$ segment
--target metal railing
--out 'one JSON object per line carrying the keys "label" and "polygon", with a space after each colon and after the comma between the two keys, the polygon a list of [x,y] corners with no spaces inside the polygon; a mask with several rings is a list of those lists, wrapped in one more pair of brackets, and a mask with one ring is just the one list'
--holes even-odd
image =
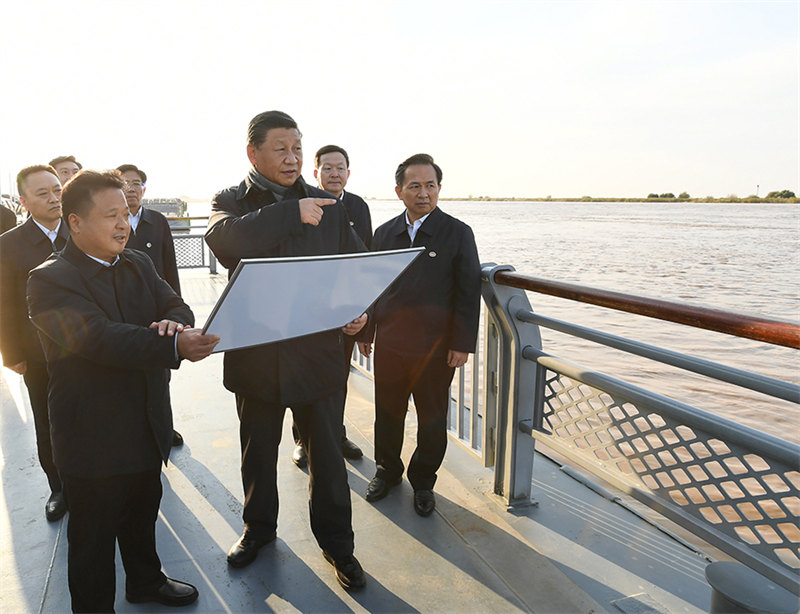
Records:
{"label": "metal railing", "polygon": [[217,273],[217,261],[214,255],[207,247],[204,239],[204,235],[200,234],[193,234],[173,233],[172,236],[175,250],[177,265],[179,269],[186,268],[203,268],[208,267],[212,274]]}
{"label": "metal railing", "polygon": [[[205,243],[204,235],[208,216],[184,216],[168,218],[171,222],[188,223],[187,227],[172,228],[172,235],[178,269],[199,268],[209,267],[210,274],[217,274],[217,259]],[[204,233],[192,234],[192,230],[202,230]],[[192,225],[194,221],[206,222],[200,225]]]}
{"label": "metal railing", "polygon": [[800,567],[800,446],[562,359],[542,348],[541,326],[799,404],[800,386],[540,315],[533,312],[524,289],[800,349],[800,325],[752,317],[521,276],[508,266],[484,265],[482,291],[486,306],[483,393],[484,461],[495,466],[495,491],[512,506],[530,502],[535,441],[540,441],[566,459],[629,494],[783,587],[798,592]]}

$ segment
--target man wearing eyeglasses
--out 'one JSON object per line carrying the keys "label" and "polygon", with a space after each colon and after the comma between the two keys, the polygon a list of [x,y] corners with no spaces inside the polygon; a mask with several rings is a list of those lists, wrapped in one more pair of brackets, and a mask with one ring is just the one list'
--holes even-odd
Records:
{"label": "man wearing eyeglasses", "polygon": [[[124,191],[130,214],[129,218],[131,230],[126,247],[144,252],[148,255],[154,264],[157,272],[172,288],[180,297],[180,284],[173,240],[168,222],[165,216],[159,212],[142,206],[142,202],[146,187],[147,177],[146,173],[133,164],[123,164],[116,169],[121,173],[125,185]],[[179,432],[174,431],[172,445],[179,446],[183,444],[183,439]]]}

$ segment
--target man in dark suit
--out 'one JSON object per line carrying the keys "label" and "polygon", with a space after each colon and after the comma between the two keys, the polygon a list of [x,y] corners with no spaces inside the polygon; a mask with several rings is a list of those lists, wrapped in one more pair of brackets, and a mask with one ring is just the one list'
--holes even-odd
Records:
{"label": "man in dark suit", "polygon": [[132,164],[124,164],[116,168],[120,171],[125,182],[125,194],[130,212],[131,232],[126,247],[139,250],[148,254],[160,276],[172,287],[176,294],[180,295],[180,284],[174,244],[169,224],[165,216],[159,212],[142,206],[143,197],[146,190],[147,176],[145,172]]}
{"label": "man in dark suit", "polygon": [[[125,183],[125,194],[130,213],[131,232],[126,247],[139,250],[147,254],[153,262],[157,272],[172,288],[180,296],[180,282],[172,234],[166,217],[159,212],[142,206],[142,201],[146,188],[147,174],[132,164],[124,164],[116,168],[120,172]],[[179,446],[184,443],[183,438],[178,432],[174,430],[172,445]]]}
{"label": "man in dark suit", "polygon": [[[315,155],[315,165],[314,176],[317,180],[320,188],[331,194],[341,201],[347,211],[350,225],[368,248],[372,237],[371,217],[367,203],[356,194],[344,191],[350,175],[348,153],[342,148],[335,145],[328,145],[319,149]],[[346,436],[346,428],[343,424],[341,446],[343,455],[347,458],[355,460],[363,456],[361,449]],[[295,464],[303,469],[307,463],[307,453],[300,440],[296,427],[292,427],[296,446],[292,458]],[[355,338],[348,335],[345,336],[344,351],[345,367],[349,373]]]}
{"label": "man in dark suit", "polygon": [[113,612],[115,591],[115,542],[119,547],[126,573],[126,600],[133,602],[155,602],[176,607],[194,602],[199,594],[194,586],[165,577],[155,546],[155,526],[161,497],[160,464],[168,458],[172,433],[167,370],[178,367],[180,359],[198,360],[208,355],[219,340],[190,327],[194,320],[191,310],[158,274],[149,258],[138,251],[124,249],[130,229],[122,179],[116,171],[99,172],[83,170],[66,184],[63,194],[63,214],[71,235],[65,249],[32,271],[28,283],[29,314],[40,334],[50,373],[49,401],[54,455],[69,497],[68,552],[68,579],[74,612]]}
{"label": "man in dark suit", "polygon": [[68,235],[68,230],[61,220],[61,183],[53,168],[46,165],[36,165],[22,169],[17,176],[17,186],[23,205],[31,215],[24,223],[0,236],[0,294],[2,301],[0,308],[0,348],[5,366],[24,376],[33,415],[39,461],[47,477],[51,493],[45,505],[45,513],[48,520],[56,521],[66,513],[67,506],[58,472],[52,454],[47,392],[49,379],[45,359],[36,330],[27,317],[26,286],[29,272],[46,260],[52,252],[64,248]]}
{"label": "man in dark suit", "polygon": [[[276,538],[278,509],[277,460],[285,408],[289,406],[310,461],[310,517],[312,531],[326,558],[334,567],[337,579],[344,588],[361,588],[365,583],[363,570],[355,557],[347,473],[341,450],[341,428],[343,417],[343,396],[347,375],[343,362],[343,334],[354,335],[364,326],[366,315],[341,328],[250,348],[226,352],[224,360],[224,386],[235,393],[239,416],[244,494],[244,533],[227,554],[232,567],[242,567],[254,561],[259,549]],[[282,111],[269,111],[255,116],[249,124],[247,152],[252,168],[244,181],[215,195],[205,240],[219,261],[232,273],[242,258],[309,256],[365,251],[364,245],[353,232],[343,205],[322,191],[307,185],[301,177],[302,161],[301,135],[294,120]]]}
{"label": "man in dark suit", "polygon": [[400,164],[396,172],[396,193],[405,205],[407,211],[376,229],[371,248],[376,251],[422,246],[427,249],[377,302],[368,327],[359,339],[359,350],[369,356],[376,328],[375,349],[375,452],[377,471],[367,488],[366,499],[372,502],[382,499],[402,478],[404,467],[401,457],[405,419],[409,398],[413,395],[418,418],[417,445],[406,472],[414,490],[414,509],[420,516],[429,516],[435,508],[434,485],[447,446],[446,419],[450,401],[450,387],[455,369],[464,365],[475,348],[480,310],[480,267],[474,236],[469,226],[445,213],[437,207],[442,175],[441,169],[428,154],[416,154]]}

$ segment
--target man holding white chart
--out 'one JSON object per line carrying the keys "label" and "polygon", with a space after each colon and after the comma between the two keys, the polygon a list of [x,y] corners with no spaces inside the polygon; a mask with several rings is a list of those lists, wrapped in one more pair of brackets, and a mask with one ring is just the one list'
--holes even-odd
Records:
{"label": "man holding white chart", "polygon": [[[264,345],[226,352],[224,360],[224,386],[236,394],[242,452],[242,477],[245,496],[243,534],[227,555],[230,566],[243,568],[255,559],[260,548],[276,538],[278,510],[277,461],[285,408],[290,407],[309,459],[311,527],[325,558],[335,567],[337,580],[347,589],[361,588],[365,583],[364,572],[353,554],[354,538],[352,529],[350,493],[341,448],[343,401],[347,372],[343,363],[343,334],[354,335],[367,323],[364,315],[340,328]],[[344,205],[321,190],[307,185],[301,177],[302,161],[301,135],[294,120],[282,111],[269,111],[255,116],[249,125],[247,151],[252,167],[244,181],[215,195],[205,240],[219,261],[232,272],[243,258],[314,256],[367,251],[363,243],[351,229]]]}

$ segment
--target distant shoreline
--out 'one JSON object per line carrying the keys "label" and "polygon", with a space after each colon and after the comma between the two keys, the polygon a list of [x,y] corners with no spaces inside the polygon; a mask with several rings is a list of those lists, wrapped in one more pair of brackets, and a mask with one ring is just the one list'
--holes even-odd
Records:
{"label": "distant shoreline", "polygon": [[731,197],[717,198],[712,197],[698,198],[606,198],[582,197],[574,198],[530,197],[476,197],[454,197],[442,198],[438,200],[448,201],[529,202],[584,202],[607,203],[623,203],[627,202],[636,203],[725,203],[768,204],[772,203],[783,204],[795,204],[800,203],[800,198],[761,198],[757,197],[735,198]]}
{"label": "distant shoreline", "polygon": [[[800,204],[800,198],[759,198],[755,197],[739,198],[733,198],[729,197],[721,198],[710,197],[681,199],[677,198],[595,198],[591,197],[567,198],[533,197],[476,197],[441,197],[439,201],[490,202],[582,202],[605,203],[704,203],[787,204]],[[187,203],[210,202],[210,198],[197,198],[185,196],[178,197]],[[384,198],[368,196],[363,196],[367,200],[393,200],[393,198]]]}

